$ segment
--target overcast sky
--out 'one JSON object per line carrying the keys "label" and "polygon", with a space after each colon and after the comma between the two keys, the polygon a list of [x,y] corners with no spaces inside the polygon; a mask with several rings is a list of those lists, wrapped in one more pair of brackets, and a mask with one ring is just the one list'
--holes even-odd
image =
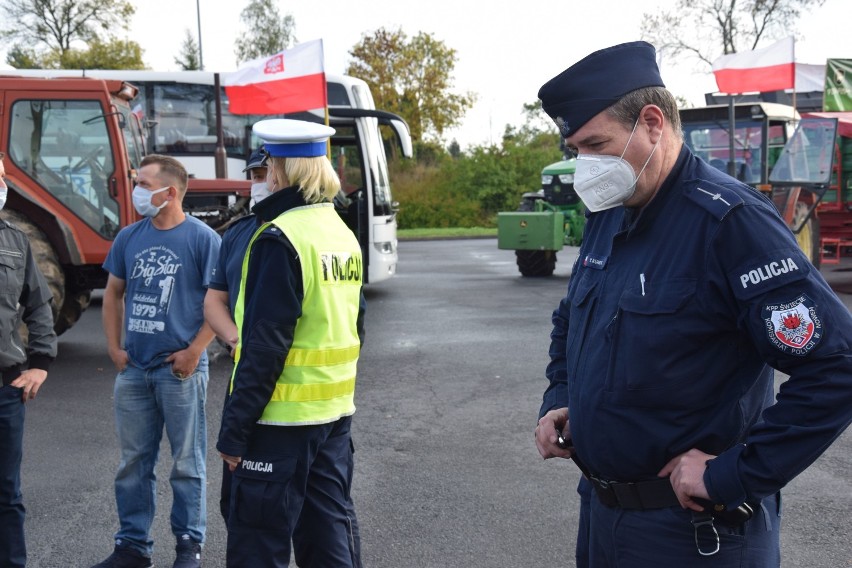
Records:
{"label": "overcast sky", "polygon": [[[573,2],[550,0],[467,2],[460,0],[431,0],[425,3],[402,0],[335,0],[278,2],[282,14],[292,13],[296,24],[295,33],[299,42],[323,38],[327,73],[342,73],[350,60],[348,52],[365,35],[379,28],[402,29],[409,37],[425,31],[457,51],[455,91],[476,93],[478,101],[465,117],[462,127],[446,136],[466,145],[498,142],[506,124],[522,124],[522,105],[537,100],[537,90],[543,83],[594,50],[638,39],[642,13],[654,10],[656,6],[673,6],[676,0],[596,0]],[[249,0],[146,0],[138,2],[130,37],[144,48],[143,61],[155,71],[178,70],[174,60],[184,40],[186,28],[197,35],[198,23],[196,6],[200,4],[203,60],[206,71],[231,71],[235,69],[234,40],[243,30],[238,16]],[[823,64],[828,57],[852,58],[852,0],[826,0],[825,4],[804,17],[798,25],[797,62]],[[663,60],[661,68],[664,81],[672,91],[697,105],[703,104],[703,93],[716,90],[710,70],[676,67]]]}

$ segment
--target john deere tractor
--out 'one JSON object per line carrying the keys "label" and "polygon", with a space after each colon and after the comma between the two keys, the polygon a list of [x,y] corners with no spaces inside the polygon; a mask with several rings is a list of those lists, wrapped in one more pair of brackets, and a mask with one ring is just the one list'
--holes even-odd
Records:
{"label": "john deere tractor", "polygon": [[541,177],[542,189],[536,192],[525,193],[517,211],[498,213],[498,249],[515,250],[517,266],[522,276],[529,277],[551,276],[554,271],[558,252],[565,246],[577,246],[581,244],[585,220],[585,209],[573,187],[576,160],[568,159],[549,165],[543,169]]}

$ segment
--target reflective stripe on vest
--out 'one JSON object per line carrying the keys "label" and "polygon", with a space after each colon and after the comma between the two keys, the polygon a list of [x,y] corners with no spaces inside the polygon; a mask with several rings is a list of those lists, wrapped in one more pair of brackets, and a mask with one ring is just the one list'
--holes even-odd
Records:
{"label": "reflective stripe on vest", "polygon": [[241,284],[235,308],[235,318],[240,337],[231,384],[233,390],[243,342],[244,291],[250,257],[256,240],[262,232],[274,225],[282,231],[296,250],[301,265],[304,295],[301,316],[297,322],[292,345],[272,395],[258,423],[281,425],[298,425],[327,423],[353,413],[356,370],[360,349],[357,327],[363,267],[360,247],[352,232],[341,220],[331,204],[324,203],[290,209],[271,222],[263,224],[253,235],[243,262]]}

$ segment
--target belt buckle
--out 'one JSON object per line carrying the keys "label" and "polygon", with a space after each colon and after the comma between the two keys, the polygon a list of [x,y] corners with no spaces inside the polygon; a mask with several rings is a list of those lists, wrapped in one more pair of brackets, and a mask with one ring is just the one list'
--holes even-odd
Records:
{"label": "belt buckle", "polygon": [[618,497],[613,488],[612,483],[608,481],[595,476],[588,476],[602,504],[608,507],[615,507],[619,505]]}

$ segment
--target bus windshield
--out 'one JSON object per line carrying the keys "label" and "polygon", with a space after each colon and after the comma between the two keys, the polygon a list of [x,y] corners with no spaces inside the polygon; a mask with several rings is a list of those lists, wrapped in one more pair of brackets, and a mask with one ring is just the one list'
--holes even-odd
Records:
{"label": "bus windshield", "polygon": [[[213,85],[171,82],[144,82],[139,84],[140,92],[134,104],[134,110],[149,130],[149,152],[174,155],[178,154],[211,156],[215,150],[217,140],[215,106],[215,93]],[[228,156],[245,160],[249,148],[246,138],[252,124],[266,117],[250,115],[234,115],[229,112],[224,89],[220,87],[224,144]]]}

